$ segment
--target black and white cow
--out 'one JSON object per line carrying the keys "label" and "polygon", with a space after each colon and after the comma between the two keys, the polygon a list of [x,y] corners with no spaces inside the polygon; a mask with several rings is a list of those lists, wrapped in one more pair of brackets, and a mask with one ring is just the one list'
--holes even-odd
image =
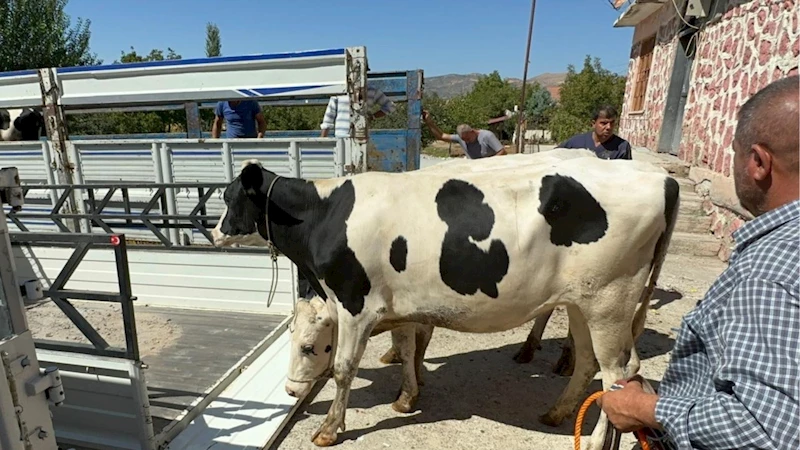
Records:
{"label": "black and white cow", "polygon": [[28,141],[37,140],[42,136],[46,136],[46,130],[43,116],[39,111],[29,108],[23,108],[21,109],[0,109],[0,141]]}
{"label": "black and white cow", "polygon": [[[595,357],[601,371],[605,390],[616,380],[638,372],[638,362],[630,364],[638,303],[652,291],[651,270],[662,263],[678,212],[678,183],[666,174],[595,158],[573,158],[550,163],[481,171],[481,160],[473,161],[476,171],[417,171],[397,174],[365,173],[350,177],[312,181],[279,177],[256,162],[246,165],[223,194],[227,209],[213,233],[217,246],[241,243],[257,232],[293,261],[323,298],[331,319],[292,333],[292,351],[301,356],[321,340],[334,343],[332,369],[338,391],[325,420],[312,439],[320,447],[336,442],[338,430],[343,428],[349,390],[371,333],[415,323],[474,333],[498,332],[516,327],[561,304],[568,308],[576,358],[574,374],[565,390],[541,421],[556,426],[575,409],[596,372]],[[592,435],[592,448],[601,448],[609,422],[602,416]],[[303,386],[286,386],[299,395]]]}

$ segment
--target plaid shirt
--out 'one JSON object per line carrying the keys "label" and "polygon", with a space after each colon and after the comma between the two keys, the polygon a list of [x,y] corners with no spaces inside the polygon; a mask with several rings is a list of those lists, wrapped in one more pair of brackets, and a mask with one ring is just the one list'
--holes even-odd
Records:
{"label": "plaid shirt", "polygon": [[759,216],[733,233],[736,244],[728,267],[712,286],[697,307],[685,316],[672,355],[670,364],[660,385],[655,417],[679,448],[726,449],[799,449],[800,415],[800,287],[798,234],[800,230],[800,199]]}

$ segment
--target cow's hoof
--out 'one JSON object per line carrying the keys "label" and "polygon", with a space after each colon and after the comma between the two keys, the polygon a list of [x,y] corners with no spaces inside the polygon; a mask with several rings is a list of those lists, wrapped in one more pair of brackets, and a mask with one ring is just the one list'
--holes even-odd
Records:
{"label": "cow's hoof", "polygon": [[397,364],[402,362],[395,348],[391,347],[380,359],[380,362],[384,364]]}
{"label": "cow's hoof", "polygon": [[412,396],[408,394],[401,392],[397,399],[392,403],[392,407],[396,412],[406,414],[412,412],[414,409],[418,396]]}
{"label": "cow's hoof", "polygon": [[327,447],[332,445],[336,443],[337,437],[337,433],[335,432],[324,431],[320,428],[314,435],[311,440],[316,446],[321,447]]}
{"label": "cow's hoof", "polygon": [[550,413],[547,413],[539,416],[539,421],[543,424],[552,427],[558,427],[564,419],[559,419],[555,417]]}
{"label": "cow's hoof", "polygon": [[553,369],[553,373],[561,376],[572,377],[574,370],[574,362],[571,357],[571,355],[567,356],[563,354],[562,355],[554,366]]}
{"label": "cow's hoof", "polygon": [[514,361],[520,364],[524,364],[529,363],[533,360],[534,356],[535,350],[532,346],[527,345],[523,345],[517,353],[513,357]]}

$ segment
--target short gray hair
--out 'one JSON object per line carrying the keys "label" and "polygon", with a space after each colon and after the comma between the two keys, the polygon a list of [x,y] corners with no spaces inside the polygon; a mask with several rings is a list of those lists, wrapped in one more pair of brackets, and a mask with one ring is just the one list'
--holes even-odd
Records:
{"label": "short gray hair", "polygon": [[761,89],[746,101],[739,109],[734,136],[741,150],[746,150],[755,144],[763,145],[768,148],[787,163],[794,171],[798,170],[798,154],[797,149],[800,142],[797,125],[798,115],[798,90],[800,90],[800,77],[796,75],[774,81]]}
{"label": "short gray hair", "polygon": [[457,126],[456,131],[459,136],[462,136],[464,133],[469,132],[473,130],[470,125],[465,124],[461,124]]}

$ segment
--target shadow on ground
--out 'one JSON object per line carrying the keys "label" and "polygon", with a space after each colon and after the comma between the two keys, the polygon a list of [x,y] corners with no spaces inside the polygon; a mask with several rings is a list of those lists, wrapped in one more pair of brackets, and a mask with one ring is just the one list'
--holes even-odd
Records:
{"label": "shadow on ground", "polygon": [[660,309],[669,304],[675,301],[683,298],[683,294],[678,291],[673,289],[666,291],[660,288],[656,288],[653,294],[649,309],[656,310]]}
{"label": "shadow on ground", "polygon": [[[549,409],[570,380],[552,373],[552,366],[558,357],[564,339],[548,339],[542,341],[542,349],[537,352],[533,362],[526,364],[517,364],[511,358],[521,344],[517,343],[496,348],[426,359],[428,369],[422,375],[426,385],[422,386],[416,412],[406,415],[398,414],[394,417],[380,421],[369,427],[340,433],[339,443],[381,430],[400,429],[407,425],[454,420],[465,420],[475,416],[524,429],[553,434],[572,435],[575,415],[569,417],[558,427],[550,427],[540,423],[538,417]],[[399,365],[376,368],[360,368],[357,377],[371,381],[369,386],[352,390],[348,407],[348,415],[354,414],[354,409],[365,409],[380,405],[388,407],[395,398],[401,382]],[[674,342],[672,338],[647,328],[637,344],[642,360],[671,351]],[[304,408],[295,415],[293,422],[297,423],[307,419],[318,420],[328,412],[331,401],[321,401]],[[588,411],[583,434],[590,434],[597,420],[599,410],[595,406]],[[584,398],[592,392],[603,389],[600,381],[594,381],[586,392]],[[280,442],[294,425],[290,424],[275,442]],[[657,390],[658,381],[648,380]]]}

